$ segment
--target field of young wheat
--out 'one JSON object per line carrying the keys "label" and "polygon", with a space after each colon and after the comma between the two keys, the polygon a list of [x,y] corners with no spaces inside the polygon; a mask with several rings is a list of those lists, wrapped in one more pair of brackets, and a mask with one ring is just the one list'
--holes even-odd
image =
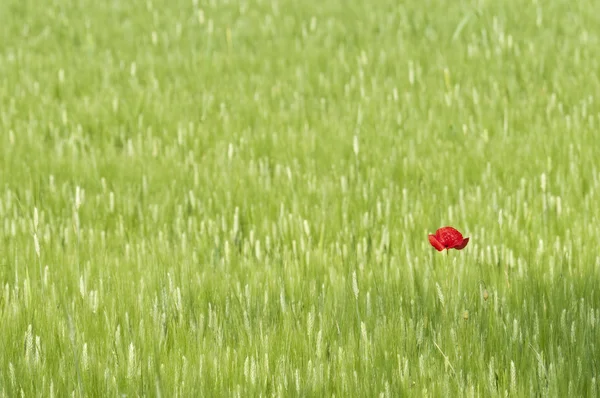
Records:
{"label": "field of young wheat", "polygon": [[[518,396],[600,396],[600,28],[596,1],[306,0],[52,0],[45,2],[5,0],[0,2],[0,397],[169,397],[256,396],[375,397]],[[470,242],[461,250],[437,251],[431,244],[448,248],[447,237],[427,238],[445,225],[458,229]]]}

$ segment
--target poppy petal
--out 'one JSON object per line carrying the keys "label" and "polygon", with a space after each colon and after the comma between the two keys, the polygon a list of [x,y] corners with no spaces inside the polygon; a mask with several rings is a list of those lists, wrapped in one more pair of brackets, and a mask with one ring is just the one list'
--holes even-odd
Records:
{"label": "poppy petal", "polygon": [[430,243],[436,250],[441,251],[445,249],[444,245],[441,243],[439,241],[436,237],[435,235],[431,235],[431,234],[427,237],[429,237],[429,241]]}
{"label": "poppy petal", "polygon": [[457,246],[454,247],[455,249],[460,250],[464,249],[468,243],[469,242],[469,238],[465,238],[461,244]]}
{"label": "poppy petal", "polygon": [[444,247],[449,248],[453,248],[459,246],[463,243],[463,236],[459,231],[452,227],[447,226],[440,228],[436,231],[436,238]]}

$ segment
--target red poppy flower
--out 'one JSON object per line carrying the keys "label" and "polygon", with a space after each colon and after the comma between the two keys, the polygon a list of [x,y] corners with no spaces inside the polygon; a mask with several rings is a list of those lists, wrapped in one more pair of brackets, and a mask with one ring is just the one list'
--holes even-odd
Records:
{"label": "red poppy flower", "polygon": [[452,227],[447,226],[440,228],[436,231],[435,235],[429,234],[429,241],[432,246],[439,251],[452,249],[462,250],[467,244],[470,238],[463,238],[463,235],[459,231]]}

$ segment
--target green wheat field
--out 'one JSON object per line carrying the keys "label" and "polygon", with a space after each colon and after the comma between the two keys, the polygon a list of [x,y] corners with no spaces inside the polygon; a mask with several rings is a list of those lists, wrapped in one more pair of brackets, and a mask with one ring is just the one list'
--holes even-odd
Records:
{"label": "green wheat field", "polygon": [[[0,397],[457,397],[591,397],[600,395],[600,6],[595,0],[424,0],[420,1],[264,0],[1,0],[0,5]],[[436,252],[427,235],[449,224],[471,239],[463,251]]]}

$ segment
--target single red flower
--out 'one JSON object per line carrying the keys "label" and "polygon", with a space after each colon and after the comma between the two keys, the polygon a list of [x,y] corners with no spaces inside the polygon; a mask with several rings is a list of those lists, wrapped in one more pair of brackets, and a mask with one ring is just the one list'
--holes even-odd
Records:
{"label": "single red flower", "polygon": [[435,235],[429,234],[429,241],[432,246],[439,251],[453,249],[461,250],[468,244],[469,238],[463,238],[463,235],[459,231],[452,227],[447,226],[440,228],[436,231]]}

